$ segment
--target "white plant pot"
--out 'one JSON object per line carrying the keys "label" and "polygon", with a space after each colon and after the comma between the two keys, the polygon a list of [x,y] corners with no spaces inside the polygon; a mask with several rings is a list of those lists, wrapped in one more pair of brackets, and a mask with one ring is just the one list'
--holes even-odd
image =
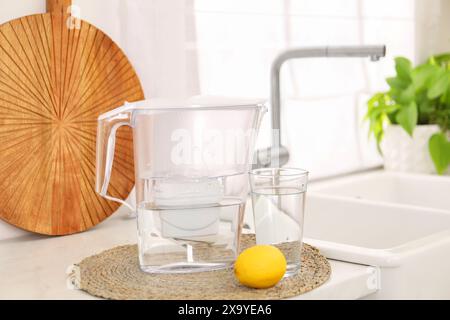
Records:
{"label": "white plant pot", "polygon": [[428,143],[431,136],[435,133],[439,132],[439,127],[436,125],[417,125],[411,138],[402,127],[398,125],[390,125],[386,128],[384,137],[381,143],[381,148],[383,152],[384,164],[385,169],[389,171],[405,172],[431,174],[435,174],[436,172],[434,165],[429,153]]}

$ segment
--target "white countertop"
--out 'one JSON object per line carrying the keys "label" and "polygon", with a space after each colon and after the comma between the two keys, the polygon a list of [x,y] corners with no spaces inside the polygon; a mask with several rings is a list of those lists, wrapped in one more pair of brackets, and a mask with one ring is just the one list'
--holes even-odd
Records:
{"label": "white countertop", "polygon": [[[125,218],[125,213],[119,211],[106,221],[86,232],[64,237],[49,237],[32,234],[27,234],[4,240],[0,240],[0,299],[96,299],[85,292],[68,288],[66,270],[73,264],[79,262],[86,257],[118,245],[137,243],[135,219]],[[378,277],[378,270],[372,267],[337,261],[330,260],[332,271],[331,279],[320,287],[310,292],[292,299],[355,299],[364,297],[376,291],[374,277]]]}

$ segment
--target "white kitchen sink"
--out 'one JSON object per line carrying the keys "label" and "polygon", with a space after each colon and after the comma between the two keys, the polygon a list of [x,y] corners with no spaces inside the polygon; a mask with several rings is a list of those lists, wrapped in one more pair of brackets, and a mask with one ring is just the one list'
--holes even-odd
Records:
{"label": "white kitchen sink", "polygon": [[399,173],[383,171],[376,171],[370,173],[355,175],[311,185],[310,191],[317,192],[323,194],[369,200],[386,203],[399,204],[403,204],[422,207],[440,209],[450,211],[450,176],[445,176]]}
{"label": "white kitchen sink", "polygon": [[374,202],[335,198],[324,195],[310,194],[307,199],[304,233],[304,237],[320,247],[325,254],[330,258],[364,264],[389,267],[396,267],[402,264],[403,259],[419,247],[428,246],[438,239],[445,240],[450,236],[450,214],[443,213],[432,209],[427,210],[422,208],[388,206]]}
{"label": "white kitchen sink", "polygon": [[327,258],[380,267],[381,289],[371,298],[443,298],[450,299],[450,178],[419,175],[395,174],[381,171],[372,173],[353,176],[313,185],[308,192],[306,208],[304,233],[305,241],[319,248]]}

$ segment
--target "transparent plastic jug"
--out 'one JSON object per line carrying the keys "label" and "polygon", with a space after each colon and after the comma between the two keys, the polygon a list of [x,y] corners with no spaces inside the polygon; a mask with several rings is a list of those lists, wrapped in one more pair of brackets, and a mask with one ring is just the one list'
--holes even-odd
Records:
{"label": "transparent plastic jug", "polygon": [[232,265],[238,252],[245,204],[248,194],[248,173],[253,159],[254,143],[259,126],[266,109],[262,101],[194,98],[184,101],[148,100],[127,104],[100,116],[98,120],[96,190],[102,197],[129,205],[120,199],[109,196],[107,192],[113,161],[116,129],[124,125],[132,127],[133,132],[135,179],[138,233],[139,261],[141,270],[152,273],[170,273],[204,271],[224,268]]}

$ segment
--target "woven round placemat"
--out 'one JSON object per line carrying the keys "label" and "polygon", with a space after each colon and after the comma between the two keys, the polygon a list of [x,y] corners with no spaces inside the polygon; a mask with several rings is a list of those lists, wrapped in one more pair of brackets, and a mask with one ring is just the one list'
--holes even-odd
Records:
{"label": "woven round placemat", "polygon": [[[304,243],[302,251],[302,259],[301,270],[297,275],[286,278],[279,282],[275,287],[267,289],[252,289],[241,285],[236,281],[232,268],[217,271],[182,274],[149,274],[140,270],[138,263],[138,250],[136,245],[128,245],[116,247],[85,259],[75,266],[73,277],[73,281],[78,288],[98,297],[110,299],[195,300],[208,300],[249,299],[253,300],[262,299],[283,299],[303,294],[321,285],[328,280],[331,274],[331,268],[326,258],[320,254],[318,249]],[[242,247],[247,247],[254,244],[254,235],[243,235],[243,242]]]}

